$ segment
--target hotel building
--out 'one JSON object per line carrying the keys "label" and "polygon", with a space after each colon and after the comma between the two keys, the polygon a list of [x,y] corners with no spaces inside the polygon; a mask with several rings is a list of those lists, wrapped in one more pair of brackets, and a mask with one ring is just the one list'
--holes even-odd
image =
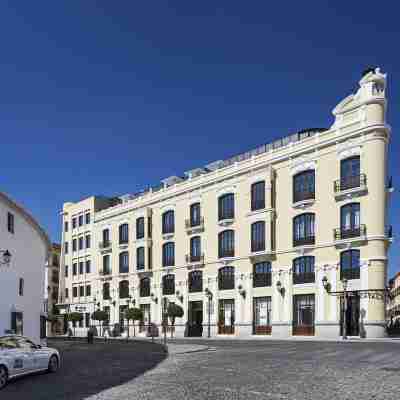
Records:
{"label": "hotel building", "polygon": [[356,291],[383,290],[387,279],[387,255],[391,237],[387,219],[388,200],[390,196],[387,165],[390,128],[386,123],[386,76],[377,69],[368,69],[363,75],[358,88],[335,107],[333,125],[326,129],[307,129],[224,161],[216,161],[204,167],[185,172],[184,177],[173,176],[140,193],[113,198],[93,197],[74,203],[65,203],[62,212],[63,221],[60,292],[60,308],[86,314],[80,326],[84,331],[90,323],[90,315],[97,307],[109,311],[110,323],[124,323],[123,311],[133,304],[143,310],[145,323],[161,324],[164,298],[184,308],[184,316],[176,321],[176,336],[207,336],[209,327],[211,336],[228,335],[247,337],[254,335],[268,335],[279,338],[301,335],[336,338],[341,334],[342,301],[324,288],[323,278],[329,282],[331,292],[343,291],[342,281],[346,278],[349,297],[346,309],[346,330],[348,336],[379,337],[385,336],[385,301],[377,296],[358,296]]}

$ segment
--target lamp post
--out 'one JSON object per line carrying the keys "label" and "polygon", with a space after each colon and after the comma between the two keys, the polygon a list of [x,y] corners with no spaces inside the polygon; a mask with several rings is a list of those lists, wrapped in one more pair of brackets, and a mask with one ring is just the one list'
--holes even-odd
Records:
{"label": "lamp post", "polygon": [[342,331],[342,339],[345,340],[347,339],[346,325],[347,307],[347,292],[346,294],[347,286],[348,282],[346,278],[344,278],[342,279],[343,291],[343,312]]}
{"label": "lamp post", "polygon": [[208,299],[208,338],[212,337],[211,336],[211,304],[213,296],[212,292],[207,288],[205,289],[205,293]]}
{"label": "lamp post", "polygon": [[10,254],[9,250],[0,250],[0,254],[2,255],[2,258],[0,258],[0,265],[4,265],[8,267],[10,263],[11,259],[11,252]]}
{"label": "lamp post", "polygon": [[164,343],[165,347],[167,343],[167,333],[168,319],[167,312],[168,304],[169,302],[167,297],[164,297],[162,303],[162,318],[164,329]]}

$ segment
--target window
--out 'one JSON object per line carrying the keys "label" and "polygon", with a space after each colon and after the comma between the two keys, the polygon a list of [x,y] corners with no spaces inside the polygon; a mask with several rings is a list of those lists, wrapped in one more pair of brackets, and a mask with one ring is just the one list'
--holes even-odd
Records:
{"label": "window", "polygon": [[74,298],[78,297],[78,290],[77,286],[75,286],[71,289],[74,289],[72,290],[73,292],[73,296]]}
{"label": "window", "polygon": [[72,268],[73,266],[73,274],[74,276],[77,275],[77,263],[73,263]]}
{"label": "window", "polygon": [[86,296],[91,296],[91,285],[86,285]]}
{"label": "window", "polygon": [[360,186],[360,156],[351,157],[343,160],[341,160],[340,171],[341,171],[340,188],[342,190],[346,190]]}
{"label": "window", "polygon": [[165,266],[173,266],[175,263],[174,255],[175,251],[175,247],[174,242],[168,242],[163,245],[162,261],[162,265]]}
{"label": "window", "polygon": [[264,181],[260,181],[253,184],[252,183],[251,190],[251,210],[253,211],[263,209],[265,208],[265,183]]}
{"label": "window", "polygon": [[272,309],[271,302],[271,297],[256,297],[253,299],[253,303],[254,323],[253,334],[271,334]]}
{"label": "window", "polygon": [[24,280],[25,279],[21,278],[19,280],[19,296],[23,296],[24,294]]}
{"label": "window", "polygon": [[265,251],[265,222],[263,221],[259,221],[254,223],[251,225],[251,250],[252,252],[256,252]]}
{"label": "window", "polygon": [[85,246],[87,249],[91,247],[91,237],[90,235],[86,235],[85,238]]}
{"label": "window", "polygon": [[308,294],[306,295],[295,295],[293,298],[293,329],[292,331],[293,335],[314,335],[314,329],[315,307],[315,298],[313,294]]}
{"label": "window", "polygon": [[84,286],[80,286],[79,289],[79,295],[80,297],[84,297],[84,291],[85,287]]}
{"label": "window", "polygon": [[162,218],[162,233],[165,234],[169,234],[174,233],[174,211],[172,210],[170,210],[163,213]]}
{"label": "window", "polygon": [[227,219],[233,219],[234,217],[234,195],[233,193],[229,193],[219,197],[218,202],[218,217],[219,221]]}
{"label": "window", "polygon": [[8,212],[7,215],[7,220],[8,232],[14,234],[14,215],[12,213]]}
{"label": "window", "polygon": [[128,273],[129,271],[129,254],[126,250],[125,252],[121,252],[119,255],[119,273]]}
{"label": "window", "polygon": [[190,226],[192,227],[199,226],[201,222],[201,212],[200,203],[195,203],[190,206]]}
{"label": "window", "polygon": [[77,225],[77,221],[75,216],[73,219],[72,217],[72,229],[75,229]]}
{"label": "window", "polygon": [[65,265],[64,269],[65,273],[64,272],[65,277],[68,277],[68,265]]}
{"label": "window", "polygon": [[360,279],[360,250],[349,250],[341,253],[340,261],[340,265],[341,269],[340,272],[340,279],[342,280],[345,278],[349,280],[352,279]]}
{"label": "window", "polygon": [[126,223],[125,223],[119,226],[119,244],[124,244],[128,243],[129,239],[129,225]]}
{"label": "window", "polygon": [[110,295],[110,283],[107,282],[103,284],[103,299],[105,300],[109,300],[111,298]]}
{"label": "window", "polygon": [[305,213],[298,216],[294,218],[293,223],[293,246],[311,245],[315,243],[315,215],[312,213]]}
{"label": "window", "polygon": [[140,297],[146,297],[150,296],[150,278],[146,277],[140,280]]}
{"label": "window", "polygon": [[271,286],[272,278],[271,262],[262,262],[254,264],[253,269],[253,287],[264,287]]}
{"label": "window", "polygon": [[234,289],[235,285],[234,280],[234,267],[230,266],[226,266],[219,269],[218,274],[218,286],[219,290],[225,290]]}
{"label": "window", "polygon": [[64,253],[67,254],[68,254],[69,247],[68,246],[68,242],[65,242],[64,245]]}
{"label": "window", "polygon": [[293,202],[295,203],[306,200],[313,199],[315,198],[315,170],[308,170],[310,171],[305,171],[298,174],[293,177]]}
{"label": "window", "polygon": [[127,280],[122,280],[124,281],[120,281],[119,286],[119,296],[121,299],[128,298],[129,298],[129,281]]}
{"label": "window", "polygon": [[69,289],[67,288],[65,288],[65,298],[68,299],[69,297]]}
{"label": "window", "polygon": [[305,257],[300,257],[293,260],[293,284],[314,283],[315,281],[314,267],[315,259],[313,256],[303,256]]}
{"label": "window", "polygon": [[86,213],[85,216],[85,222],[86,224],[90,224],[91,218],[91,217],[90,213]]}
{"label": "window", "polygon": [[87,274],[91,273],[91,262],[90,260],[86,260],[86,272]]}
{"label": "window", "polygon": [[102,233],[103,243],[102,242],[103,247],[108,247],[110,244],[110,233],[109,229],[104,229]]}
{"label": "window", "polygon": [[18,335],[23,335],[23,313],[21,312],[12,312],[11,315],[11,327],[14,333]]}
{"label": "window", "polygon": [[78,223],[79,227],[83,225],[83,215],[79,215],[78,219]]}
{"label": "window", "polygon": [[83,274],[84,272],[84,264],[83,262],[79,262],[79,274]]}
{"label": "window", "polygon": [[68,227],[69,229],[68,222],[69,221],[65,221],[64,224],[64,232],[68,232]]}
{"label": "window", "polygon": [[360,214],[360,203],[351,203],[341,207],[341,239],[344,239],[353,237],[357,237],[361,235]]}
{"label": "window", "polygon": [[72,251],[75,252],[77,251],[77,239],[73,239],[72,244]]}
{"label": "window", "polygon": [[228,257],[234,257],[234,231],[232,230],[226,230],[221,232],[220,232],[218,236],[219,250],[219,258]]}
{"label": "window", "polygon": [[145,268],[145,248],[143,247],[138,247],[136,251],[137,266],[137,270],[141,270]]}
{"label": "window", "polygon": [[103,274],[106,275],[111,274],[110,257],[109,255],[104,255],[103,258]]}
{"label": "window", "polygon": [[167,274],[169,275],[164,275],[162,279],[163,295],[171,295],[175,294],[175,276],[172,274]]}
{"label": "window", "polygon": [[83,237],[79,237],[78,243],[79,245],[79,250],[82,250],[83,248]]}
{"label": "window", "polygon": [[203,286],[202,271],[196,270],[189,272],[189,282],[188,286],[189,288],[189,292],[202,292],[203,290]]}
{"label": "window", "polygon": [[144,217],[140,217],[136,219],[136,239],[140,239],[144,238],[145,234],[145,228],[144,230],[145,224],[145,222]]}
{"label": "window", "polygon": [[147,225],[148,233],[147,233],[149,238],[153,237],[152,236],[152,218],[150,215],[147,219]]}
{"label": "window", "polygon": [[191,262],[195,262],[200,261],[201,257],[201,240],[200,236],[195,236],[190,239],[190,260]]}

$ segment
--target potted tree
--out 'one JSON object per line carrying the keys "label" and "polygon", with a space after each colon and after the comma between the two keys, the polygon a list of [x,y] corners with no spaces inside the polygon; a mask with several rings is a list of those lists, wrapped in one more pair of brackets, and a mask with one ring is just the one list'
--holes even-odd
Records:
{"label": "potted tree", "polygon": [[171,339],[173,336],[175,322],[175,319],[183,317],[184,313],[184,311],[182,307],[174,303],[169,303],[167,310],[167,315],[170,319],[172,327],[171,328]]}
{"label": "potted tree", "polygon": [[98,322],[100,326],[100,337],[101,335],[101,322],[104,322],[108,320],[108,313],[105,311],[99,309],[95,311],[94,311],[91,317],[91,319]]}
{"label": "potted tree", "polygon": [[127,319],[128,323],[128,339],[129,337],[129,321],[132,320],[133,322],[134,332],[134,336],[136,336],[135,329],[135,321],[138,321],[143,319],[143,313],[141,309],[139,308],[130,308],[125,311],[125,318]]}
{"label": "potted tree", "polygon": [[71,312],[73,313],[69,313],[67,317],[68,321],[73,323],[74,337],[75,335],[75,333],[76,323],[81,321],[83,320],[83,316],[81,313],[75,312]]}

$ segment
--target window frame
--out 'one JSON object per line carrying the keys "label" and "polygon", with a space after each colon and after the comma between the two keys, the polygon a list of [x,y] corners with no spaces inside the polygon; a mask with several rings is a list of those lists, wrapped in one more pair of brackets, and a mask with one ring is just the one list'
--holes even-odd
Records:
{"label": "window frame", "polygon": [[145,218],[143,217],[138,217],[136,220],[136,239],[139,240],[144,238],[145,236]]}
{"label": "window frame", "polygon": [[263,180],[252,183],[251,188],[251,211],[255,211],[265,209],[266,205],[266,198],[265,191],[266,187],[265,180]]}
{"label": "window frame", "polygon": [[272,285],[272,267],[271,262],[267,261],[256,263],[253,266],[253,288],[262,287],[271,287]]}
{"label": "window frame", "polygon": [[[296,258],[292,260],[292,265],[293,285],[302,284],[315,283],[315,256],[302,256]],[[296,270],[300,270],[300,272],[296,272]]]}
{"label": "window frame", "polygon": [[234,290],[235,288],[235,267],[231,266],[225,266],[218,269],[218,290]]}
{"label": "window frame", "polygon": [[[360,279],[360,249],[350,249],[341,252],[340,257],[340,280],[347,279],[347,280]],[[344,265],[345,257],[349,257],[349,264],[346,268]],[[356,265],[353,263],[356,262]]]}
{"label": "window frame", "polygon": [[235,255],[235,231],[231,229],[227,229],[220,232],[219,231],[218,238],[218,257],[221,258],[234,257]]}
{"label": "window frame", "polygon": [[163,235],[170,234],[174,234],[175,232],[175,211],[173,210],[166,210],[162,215],[162,233]]}
{"label": "window frame", "polygon": [[162,277],[162,294],[165,295],[174,295],[175,293],[175,275],[173,274],[167,274]]}
{"label": "window frame", "polygon": [[174,266],[175,264],[175,243],[173,242],[167,242],[163,244],[162,249],[162,265],[163,267],[167,267]]}
{"label": "window frame", "polygon": [[188,289],[189,293],[203,292],[203,272],[200,270],[194,270],[189,272],[188,277]]}
{"label": "window frame", "polygon": [[309,212],[303,213],[298,215],[293,218],[293,247],[301,246],[306,245],[315,245],[315,213]]}
{"label": "window frame", "polygon": [[251,224],[251,252],[262,252],[266,250],[266,225],[265,221],[257,221]]}
{"label": "window frame", "polygon": [[234,193],[227,193],[220,196],[219,195],[218,202],[218,220],[221,221],[225,220],[234,219],[235,217],[235,197]]}
{"label": "window frame", "polygon": [[[303,171],[293,175],[293,203],[297,203],[308,200],[315,200],[315,188],[316,184],[315,175],[315,169],[311,169]],[[310,179],[310,182],[306,181]]]}

